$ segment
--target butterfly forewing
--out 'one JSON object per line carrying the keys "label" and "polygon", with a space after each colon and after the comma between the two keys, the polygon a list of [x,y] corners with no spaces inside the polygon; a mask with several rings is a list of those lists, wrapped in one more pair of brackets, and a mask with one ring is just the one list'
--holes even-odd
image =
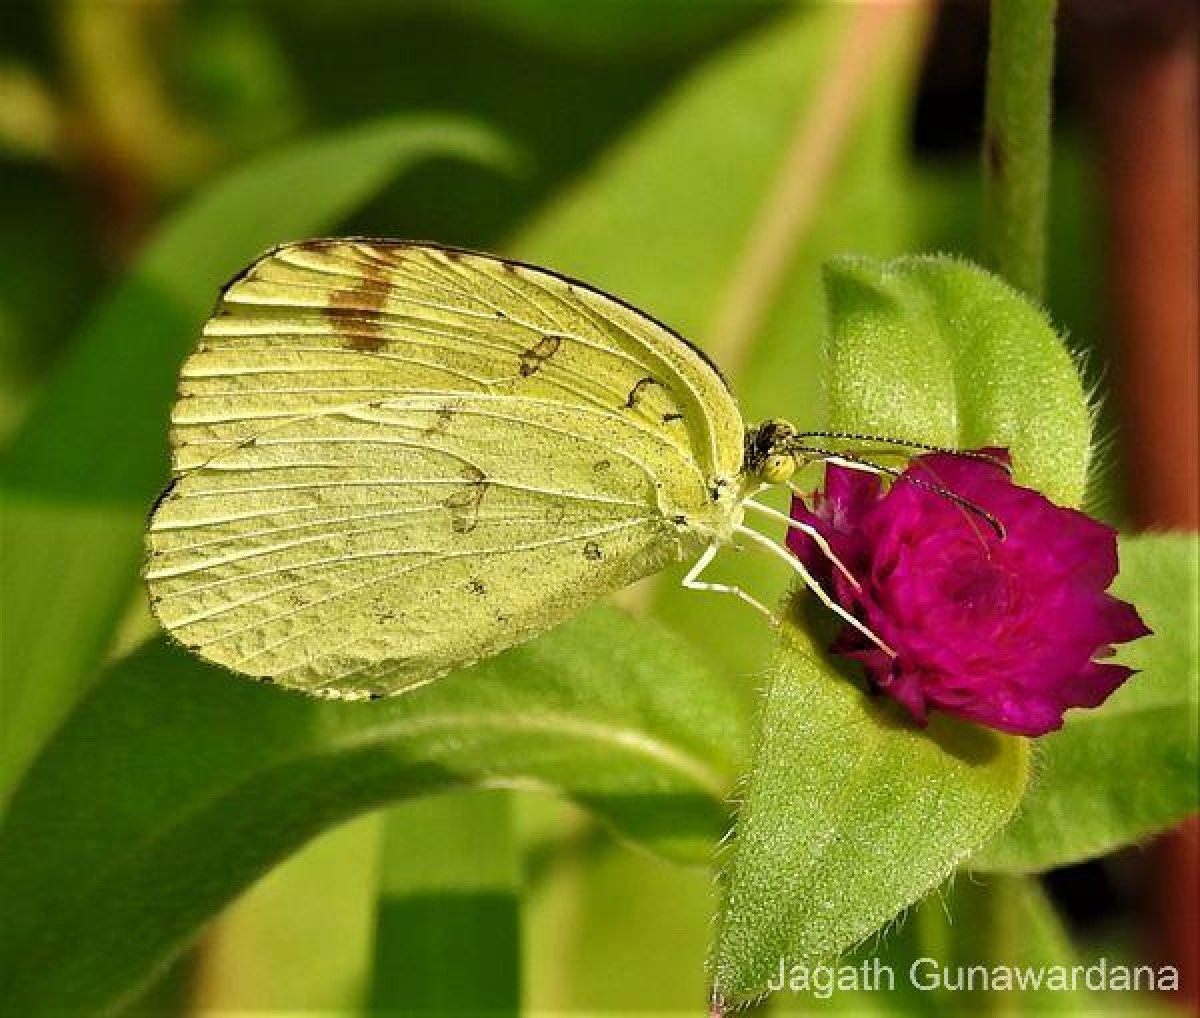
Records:
{"label": "butterfly forewing", "polygon": [[184,371],[171,427],[176,478],[155,512],[150,531],[147,577],[156,614],[181,642],[220,664],[306,689],[343,695],[399,691],[533,636],[601,594],[658,569],[684,552],[693,538],[726,525],[727,505],[712,501],[712,480],[736,475],[741,459],[741,421],[718,374],[677,336],[618,302],[551,273],[479,255],[423,246],[362,241],[313,241],[281,248],[257,263],[229,286]]}

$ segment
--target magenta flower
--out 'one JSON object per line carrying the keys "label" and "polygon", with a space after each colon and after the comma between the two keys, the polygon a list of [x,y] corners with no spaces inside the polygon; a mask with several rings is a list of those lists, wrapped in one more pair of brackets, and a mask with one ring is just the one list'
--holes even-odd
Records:
{"label": "magenta flower", "polygon": [[[933,707],[1009,733],[1036,736],[1060,728],[1066,708],[1098,706],[1133,673],[1131,668],[1102,660],[1112,655],[1114,646],[1150,633],[1133,606],[1105,592],[1117,573],[1116,531],[1077,511],[1056,506],[1038,492],[1016,485],[998,464],[960,456],[932,453],[913,460],[903,475],[953,492],[991,514],[1003,526],[1004,537],[979,514],[928,488],[900,478],[884,490],[879,477],[836,465],[827,466],[825,491],[814,493],[812,511],[800,497],[793,500],[792,517],[816,528],[859,583],[857,589],[802,532],[792,531],[787,544],[834,597],[896,652],[891,656],[847,624],[832,649],[863,664],[875,686],[902,705],[922,725]],[[990,448],[982,452],[1007,463],[1007,452]]]}

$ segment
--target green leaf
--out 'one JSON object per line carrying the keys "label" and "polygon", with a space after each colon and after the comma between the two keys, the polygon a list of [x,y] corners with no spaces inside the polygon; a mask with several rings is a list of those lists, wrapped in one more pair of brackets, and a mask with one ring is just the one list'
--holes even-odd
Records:
{"label": "green leaf", "polygon": [[1012,450],[1017,480],[1061,504],[1079,505],[1085,490],[1090,439],[1090,417],[1080,375],[1070,355],[1043,314],[1033,303],[995,276],[965,262],[942,257],[917,257],[881,262],[860,258],[841,258],[826,267],[826,287],[830,309],[831,427],[964,448],[998,444]]}
{"label": "green leaf", "polygon": [[745,2],[693,4],[690,0],[658,0],[649,4],[632,4],[625,0],[591,0],[586,4],[564,4],[557,0],[434,0],[435,9],[462,17],[491,21],[509,32],[541,45],[588,57],[615,53],[625,60],[648,53],[676,51],[726,37],[747,20],[776,5],[777,0],[749,0]]}
{"label": "green leaf", "polygon": [[193,937],[200,926],[243,888],[314,834],[350,816],[394,800],[467,785],[526,786],[559,790],[645,846],[680,860],[705,861],[730,822],[725,797],[741,769],[749,724],[739,698],[675,640],[610,610],[596,610],[513,652],[401,698],[357,705],[320,701],[234,678],[159,640],[113,667],[64,723],[15,795],[0,830],[0,897],[7,905],[0,937],[0,1011],[26,1015],[103,1010],[128,997]]}
{"label": "green leaf", "polygon": [[369,997],[369,1014],[486,1015],[493,1018],[519,1014],[519,866],[516,854],[510,796],[494,791],[473,791],[425,798],[391,808],[385,822],[373,964]]}
{"label": "green leaf", "polygon": [[1036,872],[1113,851],[1171,826],[1200,809],[1198,713],[1197,608],[1200,589],[1196,535],[1148,535],[1121,540],[1121,570],[1112,591],[1136,605],[1154,635],[1120,648],[1117,659],[1140,670],[1099,709],[1069,712],[1064,728],[1037,741],[1033,781],[1016,819],[972,866],[1012,872]]}
{"label": "green leaf", "polygon": [[300,144],[240,168],[182,209],[151,241],[128,278],[97,311],[0,462],[3,503],[1,542],[5,550],[0,615],[5,619],[2,666],[5,709],[0,750],[0,800],[91,673],[132,590],[141,556],[144,517],[167,472],[166,422],[180,362],[191,347],[223,281],[270,244],[328,230],[401,171],[433,156],[455,156],[500,166],[507,157],[496,140],[477,127],[450,119],[392,118]]}
{"label": "green leaf", "polygon": [[723,879],[727,894],[718,921],[713,960],[716,993],[727,1003],[738,1003],[764,994],[780,963],[810,965],[831,961],[931,890],[999,830],[1019,803],[1027,772],[1027,742],[937,715],[926,730],[918,729],[889,702],[869,697],[859,686],[833,671],[801,629],[786,627],[783,644],[771,668],[756,757],[749,774]]}

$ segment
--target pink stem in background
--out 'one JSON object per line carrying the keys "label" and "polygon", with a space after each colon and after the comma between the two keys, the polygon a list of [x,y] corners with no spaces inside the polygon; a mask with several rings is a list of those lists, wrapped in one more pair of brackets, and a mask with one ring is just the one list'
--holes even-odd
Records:
{"label": "pink stem in background", "polygon": [[[1100,144],[1110,246],[1110,301],[1118,332],[1119,393],[1131,505],[1141,527],[1196,530],[1200,523],[1200,435],[1197,285],[1200,278],[1197,147],[1197,8],[1186,0],[1140,0],[1088,8],[1082,4],[1073,8],[1088,38],[1088,83]],[[1195,817],[1151,846],[1147,870],[1154,883],[1149,909],[1149,938],[1159,961],[1180,967],[1181,1004],[1200,1014],[1200,823]]]}

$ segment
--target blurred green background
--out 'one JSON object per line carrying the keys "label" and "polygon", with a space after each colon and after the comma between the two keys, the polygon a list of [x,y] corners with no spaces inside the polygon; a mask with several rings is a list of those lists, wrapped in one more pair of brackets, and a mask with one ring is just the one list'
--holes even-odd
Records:
{"label": "blurred green background", "polygon": [[[0,437],[13,442],[10,466],[17,488],[63,505],[129,509],[135,525],[166,465],[163,361],[142,373],[117,332],[99,327],[109,296],[177,219],[231,171],[313,139],[333,146],[310,180],[328,207],[319,231],[426,239],[519,255],[586,278],[635,302],[710,348],[730,370],[748,418],[781,414],[813,426],[822,420],[820,262],[842,250],[880,256],[925,250],[976,255],[986,8],[969,3],[902,10],[864,36],[860,5],[674,0],[175,0],[5,1],[0,19]],[[496,890],[500,925],[521,942],[522,995],[532,1008],[618,1012],[683,1010],[702,998],[712,899],[710,874],[677,868],[617,843],[576,809],[525,793],[516,796],[520,871],[508,872],[478,846],[477,886]],[[462,814],[435,799],[363,818],[321,837],[250,890],[134,1012],[351,1012],[367,995],[381,878],[381,826],[436,831]],[[1077,79],[1065,68],[1056,123],[1047,308],[1081,355],[1090,383],[1111,385],[1103,213],[1094,138]],[[152,631],[125,556],[114,559],[115,590],[77,609],[88,590],[60,593],[52,612],[69,623],[48,635],[59,692],[31,707],[27,698],[14,775],[88,681],[88,662],[126,649]],[[792,148],[819,144],[832,131],[828,158],[806,182],[805,213],[789,237],[784,280],[748,333],[727,326],[738,266],[770,210],[776,176]],[[1070,871],[1050,881],[1088,945],[1137,952],[1138,867],[1119,858]],[[679,600],[664,582],[634,593],[630,603],[655,613],[725,663],[749,696],[763,662],[763,641],[742,609],[702,599]],[[369,171],[345,133],[396,115],[426,117],[433,141],[336,197],[340,182]],[[1099,400],[1092,510],[1118,523],[1126,517],[1111,400]],[[304,207],[311,194],[283,178],[227,227],[257,236],[277,207]],[[221,280],[211,253],[181,249],[161,255],[207,305]],[[96,480],[139,435],[154,435],[154,453],[126,489]],[[757,590],[780,590],[786,579],[769,564],[732,562],[727,573]],[[26,568],[54,580],[60,550],[52,545],[30,553]],[[37,600],[5,616],[12,637],[46,606]],[[105,389],[68,428],[88,379]],[[506,979],[503,956],[493,972],[463,973],[463,979]],[[465,143],[438,140],[442,131],[484,132]],[[410,930],[407,957],[432,949]],[[134,349],[154,350],[153,329]],[[524,889],[518,924],[513,888]]]}

